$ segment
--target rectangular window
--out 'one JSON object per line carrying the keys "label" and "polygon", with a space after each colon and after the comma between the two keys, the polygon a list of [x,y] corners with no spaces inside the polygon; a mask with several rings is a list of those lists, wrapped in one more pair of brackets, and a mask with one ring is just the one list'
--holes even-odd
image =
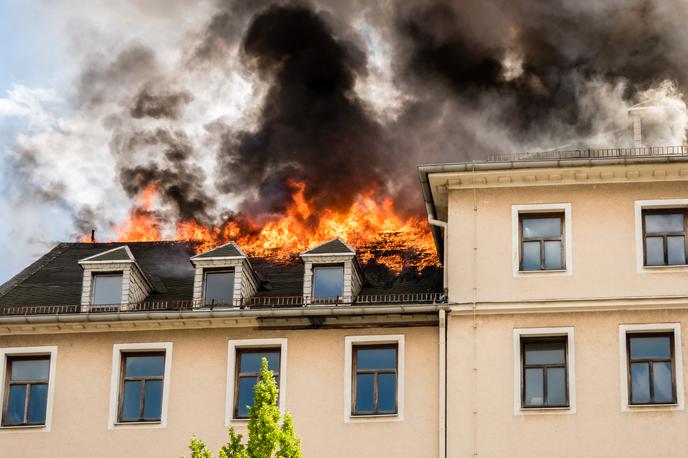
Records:
{"label": "rectangular window", "polygon": [[118,421],[122,423],[129,422],[160,422],[162,409],[165,366],[165,360],[166,356],[164,352],[134,352],[121,354],[121,377]]}
{"label": "rectangular window", "polygon": [[233,300],[234,286],[234,271],[210,271],[205,272],[204,291],[204,305],[225,304],[232,304]]}
{"label": "rectangular window", "polygon": [[316,299],[339,299],[343,294],[344,272],[344,268],[341,264],[334,266],[317,266],[313,267],[313,297]]}
{"label": "rectangular window", "polygon": [[122,298],[122,287],[123,277],[122,273],[117,273],[113,274],[93,274],[92,299],[92,305],[117,305],[121,304]]}
{"label": "rectangular window", "polygon": [[353,347],[352,415],[380,415],[397,413],[397,369],[398,365],[397,350],[397,345],[362,345]]}
{"label": "rectangular window", "polygon": [[568,394],[567,356],[567,337],[563,337],[550,337],[544,338],[538,337],[521,339],[522,391],[522,408],[569,407]]}
{"label": "rectangular window", "polygon": [[235,391],[234,400],[234,419],[243,419],[248,418],[248,408],[253,406],[253,389],[260,377],[260,371],[262,364],[262,358],[266,358],[268,362],[268,369],[272,371],[277,385],[279,388],[280,370],[280,348],[237,348],[236,361]]}
{"label": "rectangular window", "polygon": [[519,218],[520,260],[520,271],[529,271],[560,270],[565,269],[564,228],[564,213],[544,213],[540,214],[526,213],[520,213]]}
{"label": "rectangular window", "polygon": [[674,354],[674,332],[669,333],[626,333],[629,403],[631,405],[666,404],[676,404],[676,392]]}
{"label": "rectangular window", "polygon": [[644,266],[686,265],[688,256],[688,247],[686,243],[686,232],[688,212],[685,208],[674,209],[650,209],[642,210]]}
{"label": "rectangular window", "polygon": [[42,356],[8,356],[6,363],[6,378],[5,382],[3,418],[2,426],[22,426],[45,425],[48,399],[51,357],[43,354]]}

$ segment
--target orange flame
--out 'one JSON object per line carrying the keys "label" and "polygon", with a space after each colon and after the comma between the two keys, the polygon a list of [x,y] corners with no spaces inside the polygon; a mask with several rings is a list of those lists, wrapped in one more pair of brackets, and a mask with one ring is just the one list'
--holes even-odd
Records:
{"label": "orange flame", "polygon": [[[203,252],[233,240],[250,256],[268,258],[277,262],[285,262],[317,244],[338,237],[356,248],[360,262],[365,264],[373,261],[386,266],[391,270],[398,273],[408,266],[421,270],[426,267],[439,265],[432,236],[425,221],[418,217],[401,217],[395,211],[392,199],[388,196],[380,198],[373,189],[359,195],[347,211],[328,209],[315,213],[313,204],[306,196],[306,183],[290,179],[287,184],[291,190],[291,201],[283,215],[271,219],[261,227],[255,222],[231,220],[219,226],[202,225],[192,220],[178,221],[175,226],[175,239],[199,242],[197,252]],[[151,241],[162,240],[160,225],[153,210],[159,187],[152,183],[142,191],[127,220],[114,228],[117,241]]]}

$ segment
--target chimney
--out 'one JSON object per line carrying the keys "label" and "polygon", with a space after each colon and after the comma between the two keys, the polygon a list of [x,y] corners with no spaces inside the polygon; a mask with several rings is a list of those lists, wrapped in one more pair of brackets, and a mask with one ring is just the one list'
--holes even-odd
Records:
{"label": "chimney", "polygon": [[90,243],[95,243],[95,229],[93,229],[91,230]]}

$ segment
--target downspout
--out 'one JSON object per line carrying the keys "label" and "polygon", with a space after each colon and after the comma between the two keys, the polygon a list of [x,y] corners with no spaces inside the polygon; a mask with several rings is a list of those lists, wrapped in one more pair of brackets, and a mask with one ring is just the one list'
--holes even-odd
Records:
{"label": "downspout", "polygon": [[443,258],[442,262],[443,268],[443,289],[446,295],[447,294],[448,282],[448,267],[447,269],[448,250],[447,252],[448,245],[447,222],[442,221],[428,217],[429,224],[441,228],[443,233]]}
{"label": "downspout", "polygon": [[447,404],[446,400],[447,386],[447,355],[446,336],[447,322],[445,309],[439,310],[439,375],[438,373],[439,384],[439,458],[445,458],[447,454]]}

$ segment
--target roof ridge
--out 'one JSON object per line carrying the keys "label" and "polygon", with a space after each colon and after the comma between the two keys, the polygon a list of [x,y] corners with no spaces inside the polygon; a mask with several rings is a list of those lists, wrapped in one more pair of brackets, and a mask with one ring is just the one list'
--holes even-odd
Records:
{"label": "roof ridge", "polygon": [[69,245],[67,242],[59,242],[55,247],[22,270],[0,286],[0,299],[20,283],[28,279],[66,250]]}

